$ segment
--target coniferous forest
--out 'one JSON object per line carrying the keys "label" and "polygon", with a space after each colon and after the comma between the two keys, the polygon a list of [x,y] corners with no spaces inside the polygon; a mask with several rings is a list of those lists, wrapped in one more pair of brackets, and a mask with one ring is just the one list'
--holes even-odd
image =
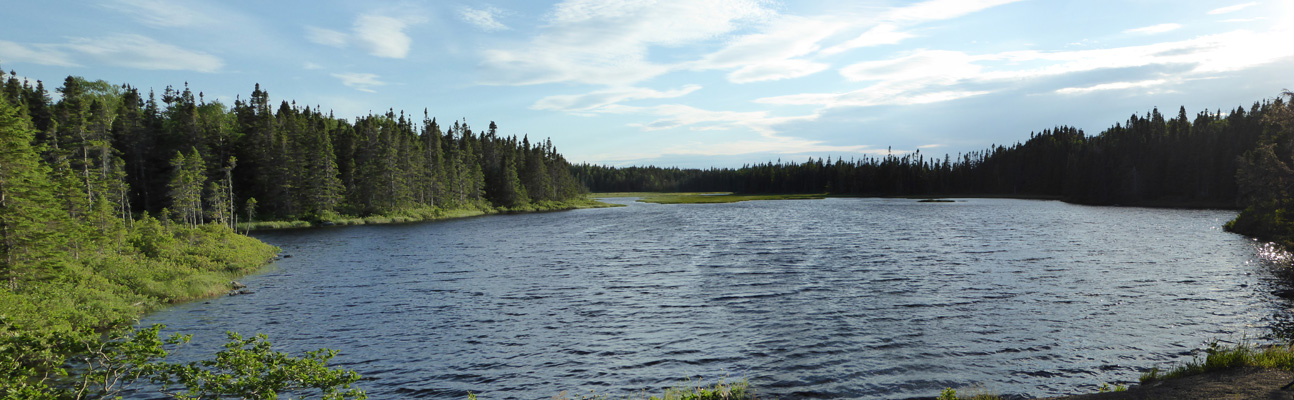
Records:
{"label": "coniferous forest", "polygon": [[1256,103],[1247,110],[1241,106],[1228,112],[1208,111],[1189,116],[1183,107],[1172,119],[1155,110],[1135,116],[1094,136],[1074,127],[1062,126],[1029,134],[1028,140],[1008,146],[997,145],[967,154],[930,157],[919,151],[907,154],[770,163],[748,165],[734,169],[689,169],[646,167],[617,168],[585,164],[575,166],[576,176],[594,192],[673,191],[726,191],[742,193],[825,193],[841,195],[884,196],[988,195],[1060,198],[1076,203],[1137,205],[1146,204],[1234,207],[1238,191],[1235,176],[1238,157],[1253,148],[1271,124],[1264,121],[1264,115],[1286,106],[1281,100]]}

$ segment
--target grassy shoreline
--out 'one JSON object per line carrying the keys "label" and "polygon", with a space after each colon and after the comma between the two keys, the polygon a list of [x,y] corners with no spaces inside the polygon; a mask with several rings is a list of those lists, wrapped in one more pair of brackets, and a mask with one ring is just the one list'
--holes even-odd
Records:
{"label": "grassy shoreline", "polygon": [[454,219],[496,214],[508,214],[564,211],[580,209],[619,207],[624,205],[605,203],[589,198],[556,202],[531,203],[524,207],[508,208],[479,207],[446,209],[431,207],[409,209],[385,214],[360,217],[341,215],[335,215],[313,220],[281,220],[259,221],[248,223],[239,223],[237,229],[241,232],[286,229],[312,228],[317,227],[408,223]]}

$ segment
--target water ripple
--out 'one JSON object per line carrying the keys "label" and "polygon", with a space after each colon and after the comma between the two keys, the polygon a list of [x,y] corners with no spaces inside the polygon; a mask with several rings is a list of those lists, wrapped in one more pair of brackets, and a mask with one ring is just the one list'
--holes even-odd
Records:
{"label": "water ripple", "polygon": [[1271,262],[1287,262],[1291,256],[1216,229],[1232,212],[1085,207],[1056,202],[974,199],[946,206],[901,199],[829,199],[697,206],[670,206],[636,203],[624,208],[475,218],[429,223],[261,233],[260,237],[292,254],[264,273],[244,279],[257,293],[178,306],[149,316],[142,323],[167,323],[169,329],[198,335],[188,351],[197,354],[217,351],[227,330],[267,333],[279,349],[294,352],[326,347],[339,350],[338,363],[366,375],[362,385],[373,398],[465,398],[469,391],[488,399],[547,398],[563,391],[621,396],[657,391],[687,378],[748,377],[765,398],[857,398],[900,399],[936,396],[941,388],[980,384],[1000,393],[1028,397],[1092,391],[1099,382],[1131,382],[1145,369],[1187,359],[1207,341],[1294,331],[1293,305],[1274,294],[1293,293],[1271,269]]}

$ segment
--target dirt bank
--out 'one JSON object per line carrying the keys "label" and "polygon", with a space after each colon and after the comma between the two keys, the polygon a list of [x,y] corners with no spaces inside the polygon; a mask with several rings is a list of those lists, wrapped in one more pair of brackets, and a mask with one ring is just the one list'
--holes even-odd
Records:
{"label": "dirt bank", "polygon": [[1281,370],[1244,367],[1211,372],[1138,386],[1123,392],[1102,393],[1053,398],[1049,400],[1111,400],[1152,399],[1175,400],[1250,399],[1285,399],[1294,400],[1294,372]]}

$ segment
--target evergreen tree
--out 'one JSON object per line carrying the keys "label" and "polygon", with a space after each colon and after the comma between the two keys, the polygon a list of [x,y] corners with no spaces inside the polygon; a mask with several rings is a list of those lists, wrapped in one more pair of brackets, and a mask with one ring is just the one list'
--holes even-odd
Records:
{"label": "evergreen tree", "polygon": [[50,169],[42,164],[37,152],[31,145],[35,135],[25,111],[16,107],[6,98],[0,98],[0,279],[6,281],[7,290],[16,292],[22,282],[37,279],[60,264],[66,240],[61,233],[68,228],[66,218],[56,207],[52,184],[48,177]]}

